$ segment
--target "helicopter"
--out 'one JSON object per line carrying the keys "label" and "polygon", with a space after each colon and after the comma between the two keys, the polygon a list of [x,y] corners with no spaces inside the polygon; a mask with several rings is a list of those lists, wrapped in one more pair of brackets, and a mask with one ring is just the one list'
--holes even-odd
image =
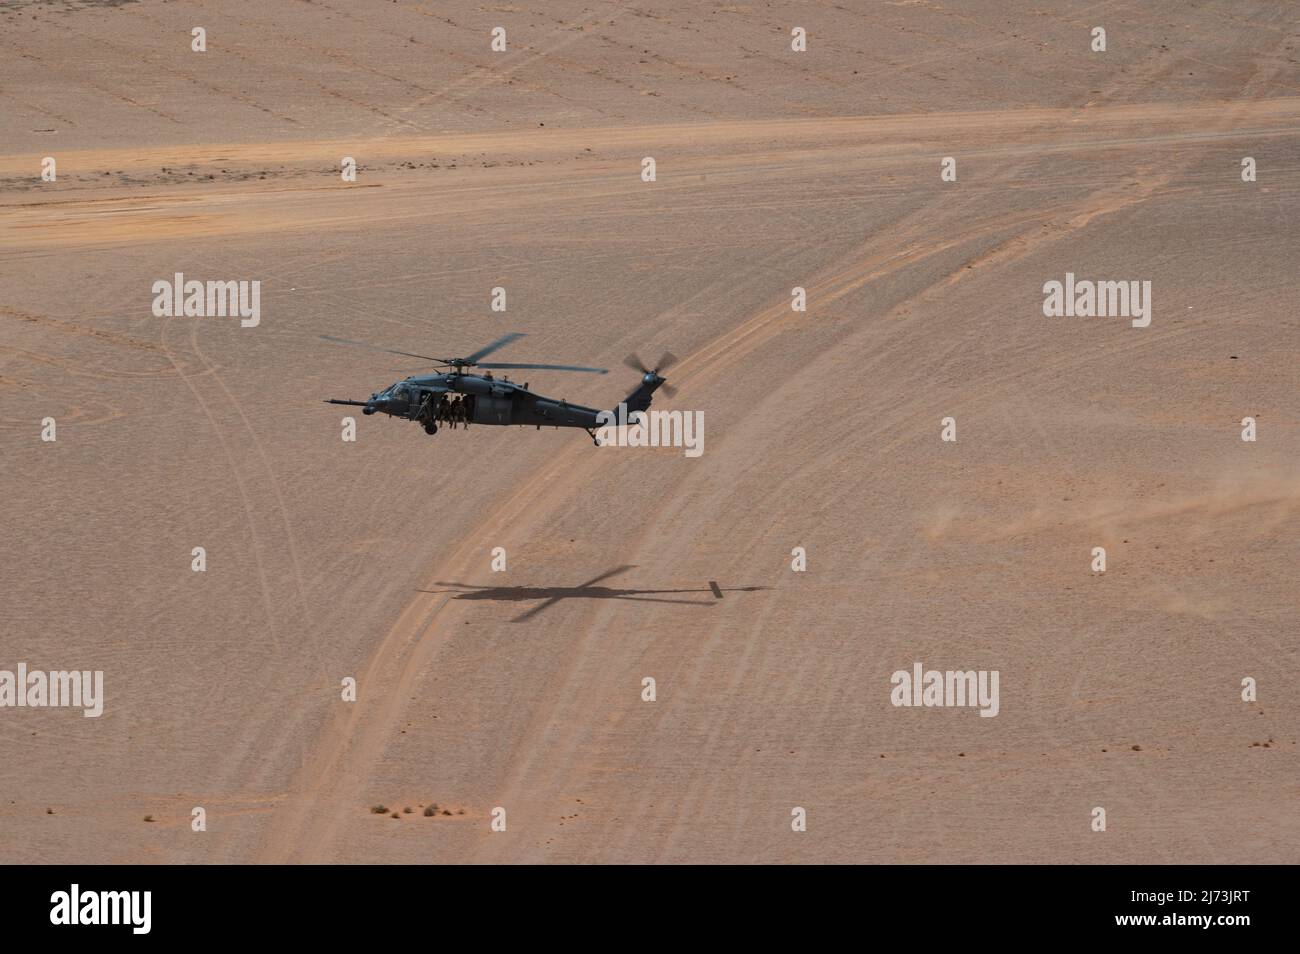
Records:
{"label": "helicopter", "polygon": [[[486,362],[481,359],[526,335],[512,331],[464,358],[436,358],[327,335],[318,336],[333,343],[425,360],[442,369],[433,373],[410,376],[372,394],[368,400],[327,399],[324,403],[362,407],[365,415],[379,413],[420,423],[428,435],[436,435],[440,424],[454,428],[471,424],[568,427],[585,429],[599,447],[596,430],[607,424],[614,413],[550,398],[530,390],[528,382],[521,384],[492,376],[492,370],[534,369],[605,374],[608,369],[569,365]],[[624,421],[634,412],[644,412],[651,404],[653,394],[660,389],[670,398],[676,392],[659,373],[678,359],[668,352],[650,369],[633,353],[623,362],[643,376],[635,389],[622,401]],[[470,373],[471,368],[481,369],[484,374]]]}

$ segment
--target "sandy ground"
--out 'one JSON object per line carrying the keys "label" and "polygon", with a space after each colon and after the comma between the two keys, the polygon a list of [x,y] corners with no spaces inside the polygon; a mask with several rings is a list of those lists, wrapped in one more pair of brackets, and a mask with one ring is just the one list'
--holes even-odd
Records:
{"label": "sandy ground", "polygon": [[[0,3],[0,418],[5,540],[0,668],[104,670],[105,713],[0,708],[0,862],[1300,862],[1297,665],[1300,67],[1296,11],[1272,2],[894,2],[702,5],[127,2],[5,0]],[[465,354],[509,330],[529,334],[500,357],[615,367],[607,377],[531,372],[536,391],[607,407],[636,383],[622,355],[676,352],[674,407],[705,412],[705,452],[595,448],[582,432],[479,428],[427,437],[414,424],[363,417],[350,445],[325,397],[364,397],[420,364],[322,343],[324,333],[426,354]],[[262,281],[262,322],[152,316],[152,283],[175,274]],[[1043,317],[1043,283],[1069,272],[1081,278],[1152,281],[1153,320]],[[1000,672],[1000,714],[891,706],[891,673],[925,668]],[[793,25],[808,29],[808,52],[789,50]],[[487,307],[496,285],[509,290],[505,315]],[[340,179],[340,157],[358,159],[357,182]],[[957,182],[940,181],[942,157],[958,159]],[[190,51],[191,27],[207,29],[207,52]],[[807,288],[808,312],[790,310],[793,286]],[[57,158],[57,182],[40,181],[42,157]],[[507,28],[508,52],[488,49],[496,25]],[[656,157],[657,182],[640,181],[642,157]],[[191,572],[192,547],[207,548],[207,572]],[[507,549],[507,572],[491,572],[492,547]],[[1258,181],[1242,182],[1241,157],[1256,158]],[[1088,50],[1096,25],[1108,32],[1106,53]]]}

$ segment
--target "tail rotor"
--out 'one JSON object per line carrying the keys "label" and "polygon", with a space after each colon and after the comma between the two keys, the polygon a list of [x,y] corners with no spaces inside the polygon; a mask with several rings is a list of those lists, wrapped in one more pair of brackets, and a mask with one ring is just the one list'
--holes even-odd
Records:
{"label": "tail rotor", "polygon": [[670,352],[665,352],[656,363],[653,369],[647,367],[637,354],[631,352],[624,360],[624,364],[630,368],[639,372],[644,376],[649,375],[658,380],[660,389],[667,397],[672,398],[677,392],[676,388],[664,382],[659,373],[677,362],[677,357]]}

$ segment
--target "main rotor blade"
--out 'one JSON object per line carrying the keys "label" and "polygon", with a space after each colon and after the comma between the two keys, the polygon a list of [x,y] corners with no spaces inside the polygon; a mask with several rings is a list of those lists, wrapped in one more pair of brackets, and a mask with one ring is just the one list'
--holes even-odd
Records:
{"label": "main rotor blade", "polygon": [[598,373],[602,374],[607,373],[607,369],[589,367],[545,364],[519,363],[477,363],[476,367],[488,369],[539,369]]}
{"label": "main rotor blade", "polygon": [[656,372],[663,371],[673,364],[677,362],[678,358],[670,352],[665,352],[661,357],[655,368]]}
{"label": "main rotor blade", "polygon": [[393,349],[381,348],[367,343],[326,335],[319,335],[321,339],[349,346],[357,347],[378,352],[394,354],[416,358],[440,364],[449,363],[447,359],[436,358]]}
{"label": "main rotor blade", "polygon": [[464,359],[465,362],[471,364],[477,364],[478,360],[514,341],[525,336],[523,333],[508,333],[490,344],[478,350]]}
{"label": "main rotor blade", "polygon": [[649,370],[635,353],[631,353],[623,359],[624,365],[643,374],[648,373]]}
{"label": "main rotor blade", "polygon": [[664,395],[670,399],[674,397],[677,393],[678,389],[670,384],[665,383],[661,384],[659,389]]}

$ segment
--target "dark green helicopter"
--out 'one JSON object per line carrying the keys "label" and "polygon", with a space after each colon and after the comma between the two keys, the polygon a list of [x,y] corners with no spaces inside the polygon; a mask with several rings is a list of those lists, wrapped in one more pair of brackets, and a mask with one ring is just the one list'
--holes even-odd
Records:
{"label": "dark green helicopter", "polygon": [[[490,371],[504,369],[534,369],[583,372],[605,374],[607,369],[565,365],[522,363],[483,363],[481,359],[525,335],[511,332],[464,358],[435,358],[325,335],[319,336],[327,341],[425,360],[449,370],[409,377],[375,393],[366,401],[330,399],[324,403],[362,407],[365,415],[380,413],[420,423],[428,434],[435,434],[440,424],[455,428],[470,424],[569,427],[585,429],[596,443],[596,430],[608,424],[625,422],[629,415],[649,409],[654,392],[661,389],[670,397],[676,392],[659,373],[677,360],[671,353],[665,353],[653,369],[647,369],[636,355],[629,355],[624,362],[643,376],[637,387],[621,403],[621,412],[600,410],[546,397],[530,390],[528,383],[518,384],[506,378],[494,378]],[[466,373],[468,368],[484,369],[484,374]]]}

